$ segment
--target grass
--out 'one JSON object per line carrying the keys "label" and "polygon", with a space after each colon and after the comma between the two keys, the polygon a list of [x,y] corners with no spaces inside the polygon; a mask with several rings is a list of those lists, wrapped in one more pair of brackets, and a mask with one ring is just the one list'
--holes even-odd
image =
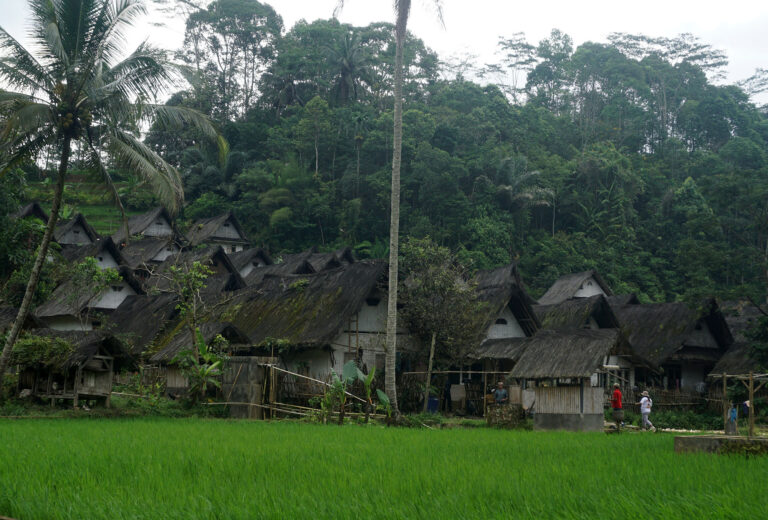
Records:
{"label": "grass", "polygon": [[768,458],[673,454],[673,435],[633,434],[618,435],[526,432],[485,429],[416,430],[377,427],[329,426],[284,422],[276,423],[188,419],[80,420],[0,420],[0,514],[20,519],[157,519],[344,518],[623,518],[758,518],[765,514]]}

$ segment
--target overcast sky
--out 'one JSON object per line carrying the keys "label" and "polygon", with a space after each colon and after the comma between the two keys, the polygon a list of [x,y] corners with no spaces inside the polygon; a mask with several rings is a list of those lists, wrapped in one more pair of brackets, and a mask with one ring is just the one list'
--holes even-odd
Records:
{"label": "overcast sky", "polygon": [[[757,67],[768,68],[768,0],[731,0],[727,2],[708,0],[650,0],[631,2],[599,0],[553,0],[517,2],[506,0],[443,0],[444,27],[438,22],[432,0],[414,0],[408,28],[444,59],[454,56],[474,55],[479,65],[493,61],[499,36],[508,37],[517,32],[525,32],[529,42],[536,43],[547,36],[554,27],[573,37],[575,45],[588,41],[604,42],[610,32],[640,33],[650,36],[675,36],[684,32],[692,33],[714,47],[725,50],[730,60],[727,82],[735,82],[751,75]],[[331,18],[338,0],[267,0],[282,17],[287,29],[300,19]],[[393,0],[346,0],[339,20],[356,25],[366,25],[374,21],[394,21]],[[158,21],[159,16],[150,17],[131,34],[136,43],[147,37],[154,43],[169,49],[180,47],[183,36],[183,20],[170,20],[165,28],[153,27],[148,20]],[[0,25],[24,42],[27,28],[26,0],[0,0]]]}

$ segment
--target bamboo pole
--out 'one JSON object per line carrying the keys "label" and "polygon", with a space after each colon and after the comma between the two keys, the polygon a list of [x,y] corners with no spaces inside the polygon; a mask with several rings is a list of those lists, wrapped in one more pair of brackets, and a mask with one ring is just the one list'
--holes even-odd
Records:
{"label": "bamboo pole", "polygon": [[[269,364],[264,364],[274,370],[281,372],[297,377],[305,379],[321,384],[325,386],[331,386],[329,383],[307,376],[286,370]],[[367,401],[349,392],[345,392],[345,394],[361,402],[366,403]]]}
{"label": "bamboo pole", "polygon": [[754,435],[754,383],[753,374],[754,373],[750,372],[749,377],[749,438],[752,438]]}
{"label": "bamboo pole", "polygon": [[722,390],[723,392],[723,410],[724,430],[724,434],[726,434],[728,430],[727,424],[728,422],[728,404],[726,396],[727,394],[727,376],[724,372],[722,376],[723,380]]}

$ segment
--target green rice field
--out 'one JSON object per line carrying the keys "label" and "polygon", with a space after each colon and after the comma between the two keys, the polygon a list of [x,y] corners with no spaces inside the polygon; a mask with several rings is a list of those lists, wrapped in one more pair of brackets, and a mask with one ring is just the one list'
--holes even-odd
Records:
{"label": "green rice field", "polygon": [[21,520],[56,519],[199,519],[308,518],[655,518],[765,518],[768,513],[768,458],[673,453],[673,435],[644,433],[615,435],[554,432],[550,433],[480,429],[421,430],[349,425],[344,427],[284,422],[255,422],[193,419],[79,420],[0,420],[0,514]]}

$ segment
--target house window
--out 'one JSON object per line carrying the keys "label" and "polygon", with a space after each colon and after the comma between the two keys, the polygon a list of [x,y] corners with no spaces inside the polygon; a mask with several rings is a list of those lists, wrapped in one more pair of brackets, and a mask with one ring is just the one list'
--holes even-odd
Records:
{"label": "house window", "polygon": [[367,298],[366,300],[366,304],[369,306],[375,307],[376,306],[380,303],[380,299],[378,298]]}
{"label": "house window", "polygon": [[105,259],[101,256],[99,256],[98,259],[99,261],[103,261]]}
{"label": "house window", "polygon": [[500,325],[507,325],[508,323],[506,319],[502,318],[498,318],[495,322],[495,324]]}
{"label": "house window", "polygon": [[236,247],[237,246],[233,245],[231,247],[231,252],[234,253],[236,252]]}
{"label": "house window", "polygon": [[229,222],[225,222],[223,225],[223,227],[228,227],[230,226]]}
{"label": "house window", "polygon": [[167,248],[166,246],[166,251],[171,252],[173,252],[173,248],[172,246],[168,246]]}
{"label": "house window", "polygon": [[77,235],[81,232],[78,230],[73,230],[73,232],[76,236]]}
{"label": "house window", "polygon": [[157,220],[156,225],[161,226],[162,226],[163,222],[162,224],[162,221],[158,221]]}
{"label": "house window", "polygon": [[123,286],[120,286],[115,285],[111,286],[112,291],[116,292],[120,292],[123,290]]}

